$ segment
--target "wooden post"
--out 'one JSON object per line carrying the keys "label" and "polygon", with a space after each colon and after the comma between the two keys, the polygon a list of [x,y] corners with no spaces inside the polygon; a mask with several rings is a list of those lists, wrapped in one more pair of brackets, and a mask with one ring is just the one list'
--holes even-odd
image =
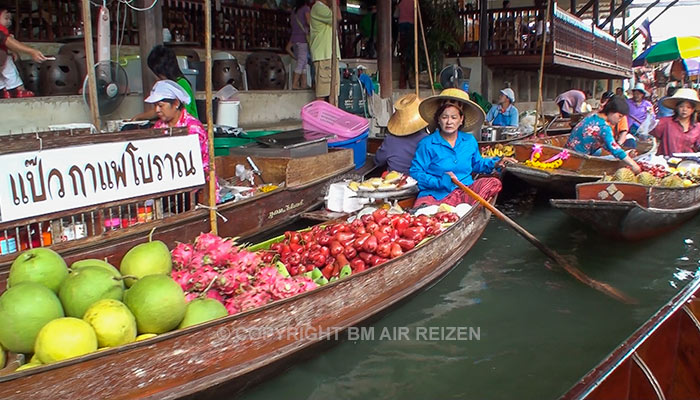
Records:
{"label": "wooden post", "polygon": [[614,36],[614,23],[615,13],[614,15],[615,7],[615,0],[610,0],[610,13],[609,17],[610,21],[609,33]]}
{"label": "wooden post", "polygon": [[488,49],[489,39],[489,30],[491,23],[488,19],[488,0],[479,0],[479,30],[480,28],[479,37],[479,55],[481,58],[481,94],[485,99],[489,99],[489,91],[488,68],[485,61],[486,53]]}
{"label": "wooden post", "polygon": [[534,128],[534,135],[537,135],[538,124],[540,116],[543,114],[543,106],[542,102],[543,92],[542,94],[543,79],[544,61],[546,52],[547,44],[547,24],[548,24],[551,12],[551,4],[552,0],[548,0],[547,3],[546,13],[544,17],[542,31],[542,44],[540,64],[539,74],[538,91],[538,97],[536,107],[536,118]]}
{"label": "wooden post", "polygon": [[[162,21],[162,1],[158,1],[150,10],[136,13],[138,27],[139,45],[139,52],[141,63],[143,95],[145,99],[150,94],[150,90],[157,80],[157,78],[149,68],[147,64],[147,58],[153,48],[157,45],[163,43],[162,32],[163,28]],[[151,5],[152,0],[140,0],[140,7],[144,8]]]}
{"label": "wooden post", "polygon": [[215,157],[213,126],[212,83],[211,28],[211,0],[205,0],[205,49],[206,53],[205,62],[206,75],[205,77],[207,129],[208,135],[209,163],[209,175],[208,179],[209,197],[209,210],[210,226],[212,234],[218,234],[217,216],[216,207],[216,182],[215,165],[214,161]]}
{"label": "wooden post", "polygon": [[419,5],[418,0],[414,0],[414,53],[414,76],[416,96],[419,97],[419,65],[418,42],[418,9]]}
{"label": "wooden post", "polygon": [[377,46],[377,55],[380,89],[380,94],[381,98],[391,98],[393,94],[392,61],[392,21],[391,0],[377,0],[377,33],[378,37]]}
{"label": "wooden post", "polygon": [[90,6],[90,0],[82,0],[82,16],[84,24],[84,39],[86,54],[86,61],[88,84],[88,94],[91,118],[92,123],[98,131],[101,129],[101,124],[99,116],[99,110],[98,106],[96,82],[95,69],[95,62],[92,36],[92,24]]}
{"label": "wooden post", "polygon": [[332,9],[332,40],[331,47],[332,45],[331,74],[331,86],[329,96],[329,103],[337,107],[338,103],[338,93],[335,86],[339,85],[338,78],[339,73],[338,68],[338,51],[337,47],[338,35],[338,20],[337,16],[338,10],[338,4],[336,0],[330,0],[332,4],[331,11]]}
{"label": "wooden post", "polygon": [[420,26],[421,33],[424,49],[426,60],[427,65],[427,69],[429,77],[430,87],[432,95],[435,95],[434,81],[433,78],[432,71],[426,39],[423,21],[422,19],[422,15],[418,7],[418,22]]}
{"label": "wooden post", "polygon": [[570,0],[570,12],[571,14],[575,14],[576,12],[577,3],[576,0]]}
{"label": "wooden post", "polygon": [[594,0],[593,7],[593,16],[592,14],[593,25],[596,26],[599,24],[599,0]]}

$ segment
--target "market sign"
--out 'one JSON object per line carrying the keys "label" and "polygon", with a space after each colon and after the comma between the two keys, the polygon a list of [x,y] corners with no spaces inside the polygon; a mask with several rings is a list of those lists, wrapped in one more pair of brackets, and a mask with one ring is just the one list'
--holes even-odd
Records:
{"label": "market sign", "polygon": [[198,135],[185,135],[125,142],[94,144],[39,151],[0,155],[0,221],[4,222],[142,196],[196,186],[204,184],[204,175]]}

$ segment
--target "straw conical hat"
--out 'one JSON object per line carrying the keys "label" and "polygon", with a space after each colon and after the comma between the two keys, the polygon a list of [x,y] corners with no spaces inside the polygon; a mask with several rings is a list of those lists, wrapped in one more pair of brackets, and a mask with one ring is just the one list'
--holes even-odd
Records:
{"label": "straw conical hat", "polygon": [[662,101],[662,105],[666,107],[671,109],[675,109],[678,104],[683,101],[688,101],[693,104],[696,110],[700,110],[700,100],[697,93],[694,89],[686,88],[681,88],[676,91],[672,97],[667,98]]}
{"label": "straw conical hat", "polygon": [[485,113],[478,105],[469,99],[469,95],[461,89],[453,88],[444,89],[439,95],[432,96],[422,101],[419,108],[420,113],[423,119],[429,122],[429,128],[432,132],[436,127],[435,114],[442,104],[447,100],[462,104],[462,109],[464,114],[463,131],[470,132],[481,129],[485,119]]}
{"label": "straw conical hat", "polygon": [[428,124],[421,116],[419,112],[419,106],[421,101],[416,94],[410,94],[400,97],[395,105],[395,111],[389,120],[387,126],[390,133],[396,136],[405,136],[410,135],[426,127]]}

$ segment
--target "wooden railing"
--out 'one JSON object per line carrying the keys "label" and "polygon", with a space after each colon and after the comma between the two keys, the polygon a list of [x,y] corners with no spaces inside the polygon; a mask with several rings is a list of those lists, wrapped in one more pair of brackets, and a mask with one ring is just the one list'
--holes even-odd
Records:
{"label": "wooden railing", "polygon": [[[629,68],[631,64],[631,48],[602,30],[585,23],[576,17],[561,9],[555,3],[547,29],[547,51],[558,53],[591,61]],[[488,32],[486,56],[493,55],[516,55],[539,54],[542,47],[543,20],[546,12],[545,8],[530,7],[496,9],[488,10]],[[479,10],[464,9],[459,13],[464,29],[464,46],[459,55],[477,56],[479,52],[480,28]]]}
{"label": "wooden railing", "polygon": [[[252,49],[269,48],[273,51],[283,51],[291,33],[289,11],[241,6],[230,0],[222,0],[221,9],[213,11],[212,44],[213,48],[221,50],[247,51]],[[15,0],[18,4],[13,32],[19,40],[30,42],[51,42],[76,35],[82,32],[81,0],[37,0],[32,6],[32,2]],[[193,47],[201,47],[204,43],[204,0],[163,0],[163,27],[169,29],[174,40],[179,40],[193,43]],[[112,43],[123,36],[122,45],[138,45],[138,29],[135,12],[116,1],[108,2],[111,17]],[[351,14],[344,14],[340,26],[340,38],[342,57],[355,57],[355,46],[359,29],[359,17]],[[98,8],[92,7],[93,25],[96,19]],[[117,17],[120,26],[117,32]]]}

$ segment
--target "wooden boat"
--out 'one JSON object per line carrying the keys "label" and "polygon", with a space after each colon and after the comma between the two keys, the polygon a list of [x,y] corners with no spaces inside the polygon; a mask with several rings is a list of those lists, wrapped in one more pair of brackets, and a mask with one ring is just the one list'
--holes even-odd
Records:
{"label": "wooden boat", "polygon": [[564,400],[679,400],[700,399],[700,333],[700,276],[698,276],[599,364],[560,398]]}
{"label": "wooden boat", "polygon": [[700,186],[696,185],[685,188],[673,188],[654,186],[646,186],[634,183],[610,182],[595,182],[576,185],[576,199],[551,200],[552,205],[604,234],[625,239],[640,239],[655,236],[677,227],[700,212]]}
{"label": "wooden boat", "polygon": [[[200,233],[209,231],[209,210],[197,204],[196,187],[178,191],[134,198],[81,209],[45,215],[36,218],[0,223],[0,231],[3,237],[30,237],[26,242],[38,244],[37,236],[50,225],[54,236],[50,247],[63,255],[68,263],[85,258],[107,258],[109,262],[118,265],[122,257],[130,248],[143,241],[150,231],[156,227],[153,238],[172,246],[177,240],[194,237]],[[354,176],[352,150],[332,149],[326,154],[300,158],[266,157],[251,157],[262,171],[262,181],[277,184],[284,182],[283,186],[266,193],[260,193],[241,201],[218,204],[220,235],[227,237],[244,237],[283,225],[322,203],[322,196],[330,182]],[[163,136],[161,131],[146,130],[121,133],[80,136],[51,133],[42,136],[44,148],[64,147],[69,145],[115,141],[124,141]],[[218,176],[226,179],[235,176],[235,166],[239,164],[248,165],[244,156],[222,156],[215,159]],[[114,229],[106,227],[105,221],[116,219],[136,220],[138,210],[145,209],[148,200],[153,201],[152,220]],[[62,242],[55,240],[64,225],[78,221],[86,230],[84,238]],[[0,280],[4,280],[10,265],[18,253],[0,255]],[[39,143],[23,141],[13,138],[13,144],[1,151],[20,151],[22,147],[35,146]],[[173,135],[186,134],[186,130],[174,131]]]}
{"label": "wooden boat", "polygon": [[[520,141],[512,143],[515,152],[514,158],[518,160],[519,164],[510,164],[506,167],[505,171],[521,179],[532,186],[562,195],[571,196],[575,194],[576,184],[596,181],[601,179],[605,173],[612,175],[619,168],[626,166],[622,161],[601,156],[592,156],[570,151],[569,156],[558,169],[541,169],[524,165],[525,161],[530,159],[533,149],[533,141]],[[569,135],[561,135],[537,139],[536,143],[542,144],[541,161],[546,160],[558,154],[563,150]],[[650,152],[655,152],[655,146],[651,143],[640,143],[637,150],[641,155]]]}
{"label": "wooden boat", "polygon": [[224,389],[228,395],[249,385],[288,362],[294,356],[315,351],[314,345],[320,345],[349,327],[355,326],[422,289],[451,269],[467,252],[478,239],[489,221],[490,214],[482,205],[476,205],[458,221],[437,236],[403,255],[378,266],[294,297],[274,302],[253,310],[161,335],[151,339],[93,353],[85,356],[0,377],[0,399],[50,398],[93,399],[98,398],[121,399],[149,398],[168,399],[186,397],[201,399],[205,390],[209,393]]}

